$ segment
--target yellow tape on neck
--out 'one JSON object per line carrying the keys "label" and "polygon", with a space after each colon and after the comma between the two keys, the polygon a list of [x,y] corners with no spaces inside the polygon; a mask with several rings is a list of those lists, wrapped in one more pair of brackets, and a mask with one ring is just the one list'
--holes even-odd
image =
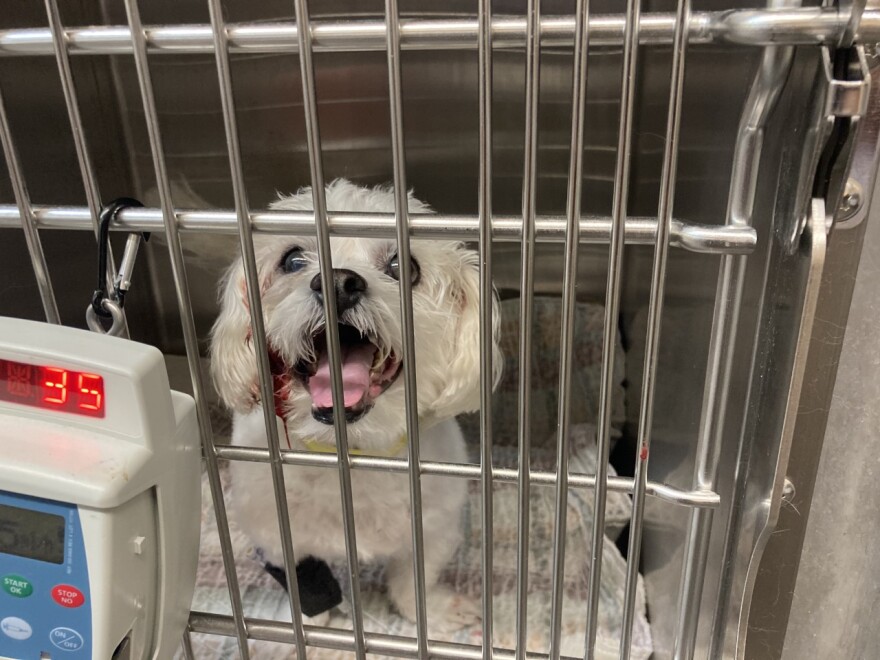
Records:
{"label": "yellow tape on neck", "polygon": [[[394,445],[385,450],[365,450],[349,448],[349,455],[359,455],[385,457],[395,457],[406,447],[407,441],[407,437],[404,433]],[[304,439],[302,441],[306,449],[313,452],[334,454],[338,452],[335,444],[330,444],[318,441],[314,439]]]}

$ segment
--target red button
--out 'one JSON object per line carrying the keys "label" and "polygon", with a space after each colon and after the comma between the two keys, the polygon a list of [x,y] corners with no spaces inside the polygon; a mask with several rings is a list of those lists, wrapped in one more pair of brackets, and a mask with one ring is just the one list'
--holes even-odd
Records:
{"label": "red button", "polygon": [[52,588],[52,597],[55,602],[64,607],[73,608],[79,607],[83,604],[85,599],[83,593],[74,586],[61,584]]}

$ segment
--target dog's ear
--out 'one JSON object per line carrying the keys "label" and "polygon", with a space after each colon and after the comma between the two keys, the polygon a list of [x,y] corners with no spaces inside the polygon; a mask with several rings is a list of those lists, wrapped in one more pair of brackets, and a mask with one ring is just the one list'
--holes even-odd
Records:
{"label": "dog's ear", "polygon": [[212,329],[211,342],[211,373],[216,390],[225,404],[234,411],[244,413],[250,411],[258,401],[258,379],[255,354],[252,338],[249,309],[248,311],[243,269],[240,258],[230,268],[221,286],[220,313]]}
{"label": "dog's ear", "polygon": [[[445,387],[435,403],[435,414],[440,418],[478,410],[480,405],[480,296],[478,254],[461,246],[458,250],[460,264],[447,295],[452,296],[458,308],[458,314],[453,317],[457,320],[452,333],[452,348]],[[503,358],[500,348],[501,312],[497,295],[493,288],[492,302],[493,310],[492,314],[493,388],[499,383],[502,374]]]}

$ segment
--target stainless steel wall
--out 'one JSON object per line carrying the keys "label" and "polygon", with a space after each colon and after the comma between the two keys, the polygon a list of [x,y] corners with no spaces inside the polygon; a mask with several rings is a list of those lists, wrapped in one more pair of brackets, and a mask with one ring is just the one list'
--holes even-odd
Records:
{"label": "stainless steel wall", "polygon": [[842,348],[831,405],[816,412],[829,416],[823,446],[805,446],[806,460],[799,461],[817,474],[814,488],[807,486],[799,491],[786,511],[804,536],[803,552],[799,560],[790,616],[777,635],[785,635],[783,659],[792,660],[809,657],[828,658],[872,658],[880,656],[880,629],[875,624],[876,607],[880,593],[880,566],[875,559],[880,551],[880,495],[875,484],[880,465],[877,449],[880,432],[880,336],[877,326],[880,319],[880,211],[877,194],[866,228],[852,302],[845,327],[837,318],[824,319],[820,327],[829,345]]}

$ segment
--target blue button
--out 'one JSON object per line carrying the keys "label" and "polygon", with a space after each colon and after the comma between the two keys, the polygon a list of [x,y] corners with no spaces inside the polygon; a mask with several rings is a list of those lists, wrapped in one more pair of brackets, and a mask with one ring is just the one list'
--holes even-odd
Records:
{"label": "blue button", "polygon": [[84,646],[84,641],[82,635],[78,632],[70,628],[62,627],[57,627],[50,632],[49,637],[52,644],[59,649],[67,651],[76,651],[80,649]]}

